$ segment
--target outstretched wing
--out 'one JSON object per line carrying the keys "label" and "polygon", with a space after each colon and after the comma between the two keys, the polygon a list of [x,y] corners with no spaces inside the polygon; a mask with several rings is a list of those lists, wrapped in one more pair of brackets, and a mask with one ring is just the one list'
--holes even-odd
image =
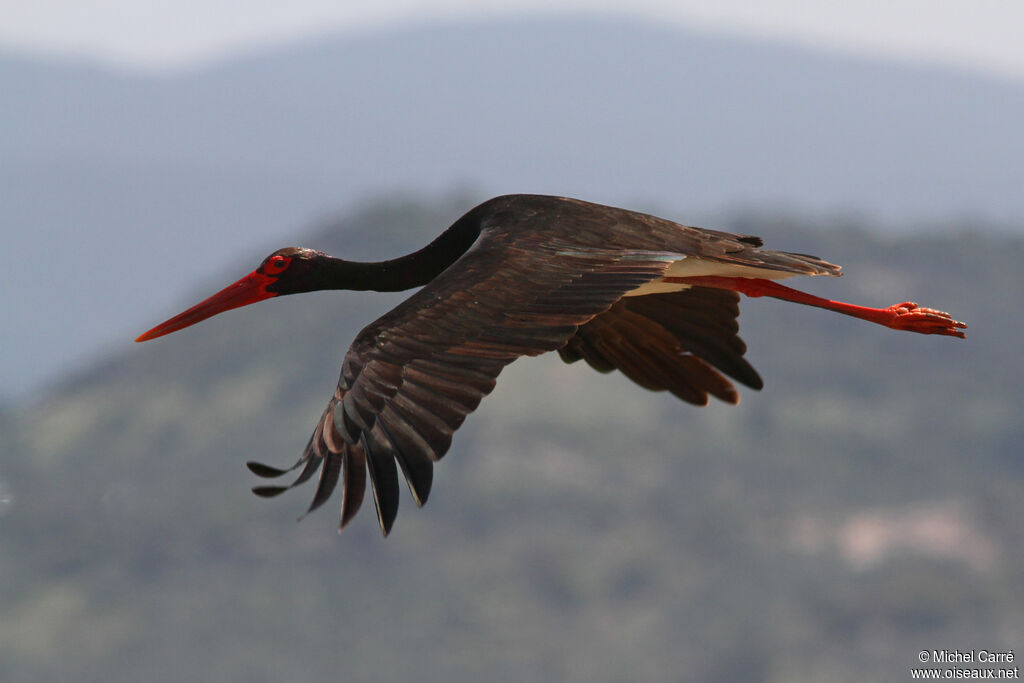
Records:
{"label": "outstretched wing", "polygon": [[680,399],[698,405],[707,405],[709,394],[729,403],[738,403],[739,393],[723,374],[755,389],[762,389],[763,383],[756,371],[743,357],[747,346],[738,336],[738,294],[732,291],[694,286],[689,290],[624,298],[579,328],[577,332],[557,353],[567,363],[584,360],[596,370],[607,373],[617,369],[639,385],[653,391],[669,391]]}
{"label": "outstretched wing", "polygon": [[[380,525],[387,535],[396,516],[399,498],[396,460],[418,505],[422,505],[429,495],[433,464],[447,452],[454,432],[494,387],[500,370],[520,356],[539,354],[559,348],[588,320],[606,310],[625,293],[661,275],[681,254],[649,251],[597,250],[583,251],[554,243],[492,249],[485,237],[452,268],[360,333],[346,355],[337,389],[314,432],[300,462],[306,465],[295,484],[306,480],[322,465],[319,483],[310,510],[324,503],[340,479],[343,491],[341,528],[350,521],[362,500],[368,470]],[[254,473],[274,477],[282,471],[251,464]],[[254,491],[265,496],[280,494],[285,487],[259,487]]]}

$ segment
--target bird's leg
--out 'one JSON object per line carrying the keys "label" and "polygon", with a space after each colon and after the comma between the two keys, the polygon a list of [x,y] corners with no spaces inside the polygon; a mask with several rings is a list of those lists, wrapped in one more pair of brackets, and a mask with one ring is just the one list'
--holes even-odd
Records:
{"label": "bird's leg", "polygon": [[767,296],[793,302],[822,308],[883,325],[893,329],[912,331],[924,334],[939,334],[964,338],[966,324],[953,320],[948,313],[920,306],[913,302],[905,302],[884,308],[870,308],[822,298],[765,279],[753,278],[708,276],[664,278],[668,282],[733,290],[751,297]]}

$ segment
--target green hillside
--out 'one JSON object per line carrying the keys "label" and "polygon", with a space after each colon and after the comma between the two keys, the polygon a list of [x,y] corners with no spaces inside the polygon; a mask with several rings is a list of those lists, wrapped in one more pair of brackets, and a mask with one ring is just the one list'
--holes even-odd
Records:
{"label": "green hillside", "polygon": [[[763,235],[771,247],[819,254],[846,267],[847,278],[798,283],[820,295],[877,306],[909,299],[948,310],[971,325],[967,341],[897,333],[840,316],[770,300],[744,301],[740,331],[767,386],[762,392],[744,391],[741,405],[696,408],[550,356],[516,362],[457,435],[452,451],[436,469],[431,501],[419,511],[405,495],[392,536],[382,540],[369,508],[339,537],[336,500],[296,525],[313,492],[309,486],[270,502],[251,496],[247,459],[288,465],[297,457],[333,388],[342,355],[355,333],[402,296],[365,293],[322,293],[269,301],[144,345],[130,344],[38,401],[0,414],[4,446],[0,474],[0,681],[567,680],[834,681],[905,680],[921,649],[1019,649],[1024,631],[1024,454],[1022,321],[1013,298],[1024,289],[1024,241],[965,232],[890,240],[854,226],[812,226],[747,217],[719,227]],[[366,206],[303,242],[355,258],[387,258],[423,244],[469,205],[410,201]],[[203,297],[253,265],[243,264],[194,294]],[[154,323],[175,311],[154,311]]]}

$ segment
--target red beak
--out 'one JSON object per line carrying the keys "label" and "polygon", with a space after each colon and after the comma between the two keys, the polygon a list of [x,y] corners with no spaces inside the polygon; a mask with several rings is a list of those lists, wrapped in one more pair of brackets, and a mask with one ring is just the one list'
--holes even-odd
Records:
{"label": "red beak", "polygon": [[268,276],[257,270],[189,309],[155,327],[136,338],[135,342],[142,342],[174,332],[192,325],[224,311],[244,306],[276,296],[278,294],[266,290],[267,286],[277,281],[277,278]]}

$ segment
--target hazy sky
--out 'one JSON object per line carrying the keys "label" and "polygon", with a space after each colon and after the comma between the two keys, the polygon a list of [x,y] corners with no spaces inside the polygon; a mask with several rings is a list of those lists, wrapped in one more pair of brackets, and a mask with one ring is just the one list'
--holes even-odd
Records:
{"label": "hazy sky", "polygon": [[796,40],[845,50],[937,62],[990,71],[1024,80],[1024,40],[1020,39],[1024,18],[1024,0],[775,0],[587,0],[361,0],[249,0],[7,0],[0,0],[0,47],[82,55],[136,68],[158,68],[184,65],[240,49],[292,40],[309,34],[387,24],[528,14],[608,11],[726,31]]}

